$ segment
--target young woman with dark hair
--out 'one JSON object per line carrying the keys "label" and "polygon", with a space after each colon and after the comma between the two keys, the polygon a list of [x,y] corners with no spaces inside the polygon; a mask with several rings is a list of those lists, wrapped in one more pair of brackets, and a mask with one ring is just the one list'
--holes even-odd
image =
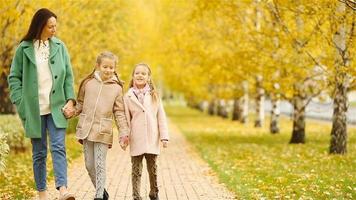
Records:
{"label": "young woman with dark hair", "polygon": [[55,179],[55,185],[59,193],[59,200],[75,200],[74,195],[68,192],[67,185],[67,164],[65,142],[65,135],[67,124],[67,118],[71,117],[75,111],[74,107],[75,101],[73,86],[73,77],[69,54],[63,42],[55,37],[57,16],[51,11],[43,7],[35,13],[33,17],[28,31],[17,48],[12,63],[8,80],[10,91],[10,99],[16,105],[17,111],[23,124],[25,131],[25,136],[31,139],[34,177],[38,193],[39,199],[47,199],[46,167],[47,149],[47,137],[49,136],[50,149],[53,162],[53,166]]}

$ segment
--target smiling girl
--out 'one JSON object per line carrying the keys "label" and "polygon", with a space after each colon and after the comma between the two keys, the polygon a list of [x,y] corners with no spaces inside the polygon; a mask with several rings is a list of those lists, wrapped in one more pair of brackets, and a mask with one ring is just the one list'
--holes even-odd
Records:
{"label": "smiling girl", "polygon": [[158,200],[157,167],[157,157],[160,151],[159,146],[160,140],[165,149],[168,145],[169,138],[165,112],[161,101],[151,78],[151,69],[146,63],[141,63],[136,65],[132,74],[132,79],[130,83],[130,88],[124,97],[126,116],[128,122],[130,126],[130,135],[121,138],[121,143],[130,144],[130,150],[132,166],[132,184],[133,200],[141,200],[140,191],[142,168],[142,161],[145,157],[147,164],[147,169],[149,174],[150,188],[149,198],[152,200]]}

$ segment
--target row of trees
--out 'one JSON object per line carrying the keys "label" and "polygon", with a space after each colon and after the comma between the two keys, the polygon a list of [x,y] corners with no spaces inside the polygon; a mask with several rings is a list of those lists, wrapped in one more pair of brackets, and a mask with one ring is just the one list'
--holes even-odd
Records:
{"label": "row of trees", "polygon": [[103,50],[109,50],[117,54],[121,60],[119,68],[124,75],[129,73],[133,64],[138,61],[139,55],[135,53],[139,51],[135,41],[140,37],[135,34],[135,23],[129,22],[138,8],[128,4],[129,2],[119,0],[107,1],[90,1],[82,0],[74,1],[52,0],[54,1],[40,0],[33,1],[27,0],[4,0],[0,5],[0,59],[1,63],[0,72],[0,114],[13,113],[14,109],[8,97],[8,87],[6,79],[9,72],[13,55],[18,44],[27,31],[32,17],[35,12],[42,7],[46,7],[53,11],[58,16],[57,23],[57,36],[64,41],[70,53],[75,78],[76,86],[84,76],[92,71],[95,65],[96,56]]}
{"label": "row of trees", "polygon": [[292,143],[305,143],[305,107],[312,98],[323,92],[334,99],[334,113],[330,153],[346,153],[347,135],[346,119],[347,103],[346,95],[348,91],[356,88],[356,69],[352,52],[355,53],[355,4],[348,0],[325,0],[316,2],[304,0],[291,1],[271,0],[256,0],[234,1],[220,0],[206,1],[202,0],[176,1],[143,0],[131,1],[116,0],[112,1],[49,1],[41,0],[35,1],[6,0],[0,7],[0,32],[1,36],[0,55],[1,62],[0,91],[0,113],[14,112],[9,100],[6,80],[14,50],[27,29],[34,11],[41,7],[48,7],[58,15],[58,35],[66,44],[70,52],[77,85],[83,77],[93,69],[96,55],[103,50],[110,50],[118,54],[121,59],[118,69],[123,79],[128,80],[133,64],[144,61],[152,66],[155,79],[159,85],[164,86],[164,91],[176,91],[182,93],[191,104],[196,104],[207,99],[212,104],[224,99],[234,99],[234,119],[246,122],[248,114],[248,103],[253,97],[256,103],[256,112],[258,117],[255,122],[255,126],[262,126],[264,119],[264,98],[271,98],[273,106],[271,125],[271,132],[278,132],[278,106],[281,98],[290,101],[294,106]]}
{"label": "row of trees", "polygon": [[[264,118],[264,100],[266,96],[271,99],[273,107],[271,115],[271,133],[278,133],[278,106],[281,98],[289,101],[293,106],[293,130],[290,143],[305,143],[305,109],[311,99],[322,94],[332,97],[334,105],[334,110],[331,135],[330,153],[344,154],[347,150],[347,122],[346,115],[348,103],[347,92],[356,89],[356,69],[353,54],[355,54],[355,4],[350,1],[338,1],[334,0],[313,2],[304,0],[292,1],[264,1],[260,0],[248,1],[202,1],[197,0],[194,5],[187,10],[187,3],[170,3],[171,16],[166,19],[175,18],[177,23],[167,25],[174,35],[171,40],[172,45],[168,45],[166,63],[166,83],[175,90],[183,92],[191,104],[197,104],[204,100],[209,100],[211,108],[222,99],[235,99],[233,118],[246,123],[249,97],[255,99],[257,117],[254,124],[258,127],[262,125]],[[182,7],[181,12],[176,16],[177,7]],[[169,60],[173,57],[179,57],[179,59]]]}

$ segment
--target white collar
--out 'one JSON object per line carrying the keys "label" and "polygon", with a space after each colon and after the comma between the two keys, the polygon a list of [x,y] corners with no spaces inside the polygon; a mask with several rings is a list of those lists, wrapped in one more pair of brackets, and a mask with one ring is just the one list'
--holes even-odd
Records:
{"label": "white collar", "polygon": [[37,47],[38,49],[41,48],[49,48],[49,40],[42,41],[42,40],[35,39],[34,42],[34,47]]}

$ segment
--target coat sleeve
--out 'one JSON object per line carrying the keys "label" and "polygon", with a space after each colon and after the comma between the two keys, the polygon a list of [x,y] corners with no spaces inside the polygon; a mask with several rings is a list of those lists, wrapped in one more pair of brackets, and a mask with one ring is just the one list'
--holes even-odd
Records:
{"label": "coat sleeve", "polygon": [[123,92],[121,86],[120,88],[119,95],[116,97],[114,105],[113,110],[114,115],[116,124],[119,129],[120,137],[127,136],[129,135],[129,127],[128,122],[126,118],[126,113],[123,96]]}
{"label": "coat sleeve", "polygon": [[74,82],[72,68],[68,51],[65,45],[63,43],[64,56],[64,60],[66,71],[64,83],[64,88],[65,98],[67,101],[70,100],[75,100],[75,95],[73,86],[74,84]]}
{"label": "coat sleeve", "polygon": [[10,90],[10,99],[12,103],[17,105],[18,106],[22,98],[22,86],[23,60],[23,49],[20,45],[16,50],[15,55],[12,61],[10,71],[8,78],[8,83]]}
{"label": "coat sleeve", "polygon": [[162,102],[162,100],[159,100],[158,110],[157,119],[159,131],[160,136],[160,140],[169,140],[168,128],[166,116]]}
{"label": "coat sleeve", "polygon": [[78,93],[75,109],[75,116],[77,116],[82,112],[84,100],[85,92],[85,85],[87,81],[83,83],[81,88],[80,89]]}
{"label": "coat sleeve", "polygon": [[125,114],[129,129],[131,129],[131,121],[132,117],[130,112],[128,104],[128,100],[127,97],[124,97],[123,100],[124,100]]}

